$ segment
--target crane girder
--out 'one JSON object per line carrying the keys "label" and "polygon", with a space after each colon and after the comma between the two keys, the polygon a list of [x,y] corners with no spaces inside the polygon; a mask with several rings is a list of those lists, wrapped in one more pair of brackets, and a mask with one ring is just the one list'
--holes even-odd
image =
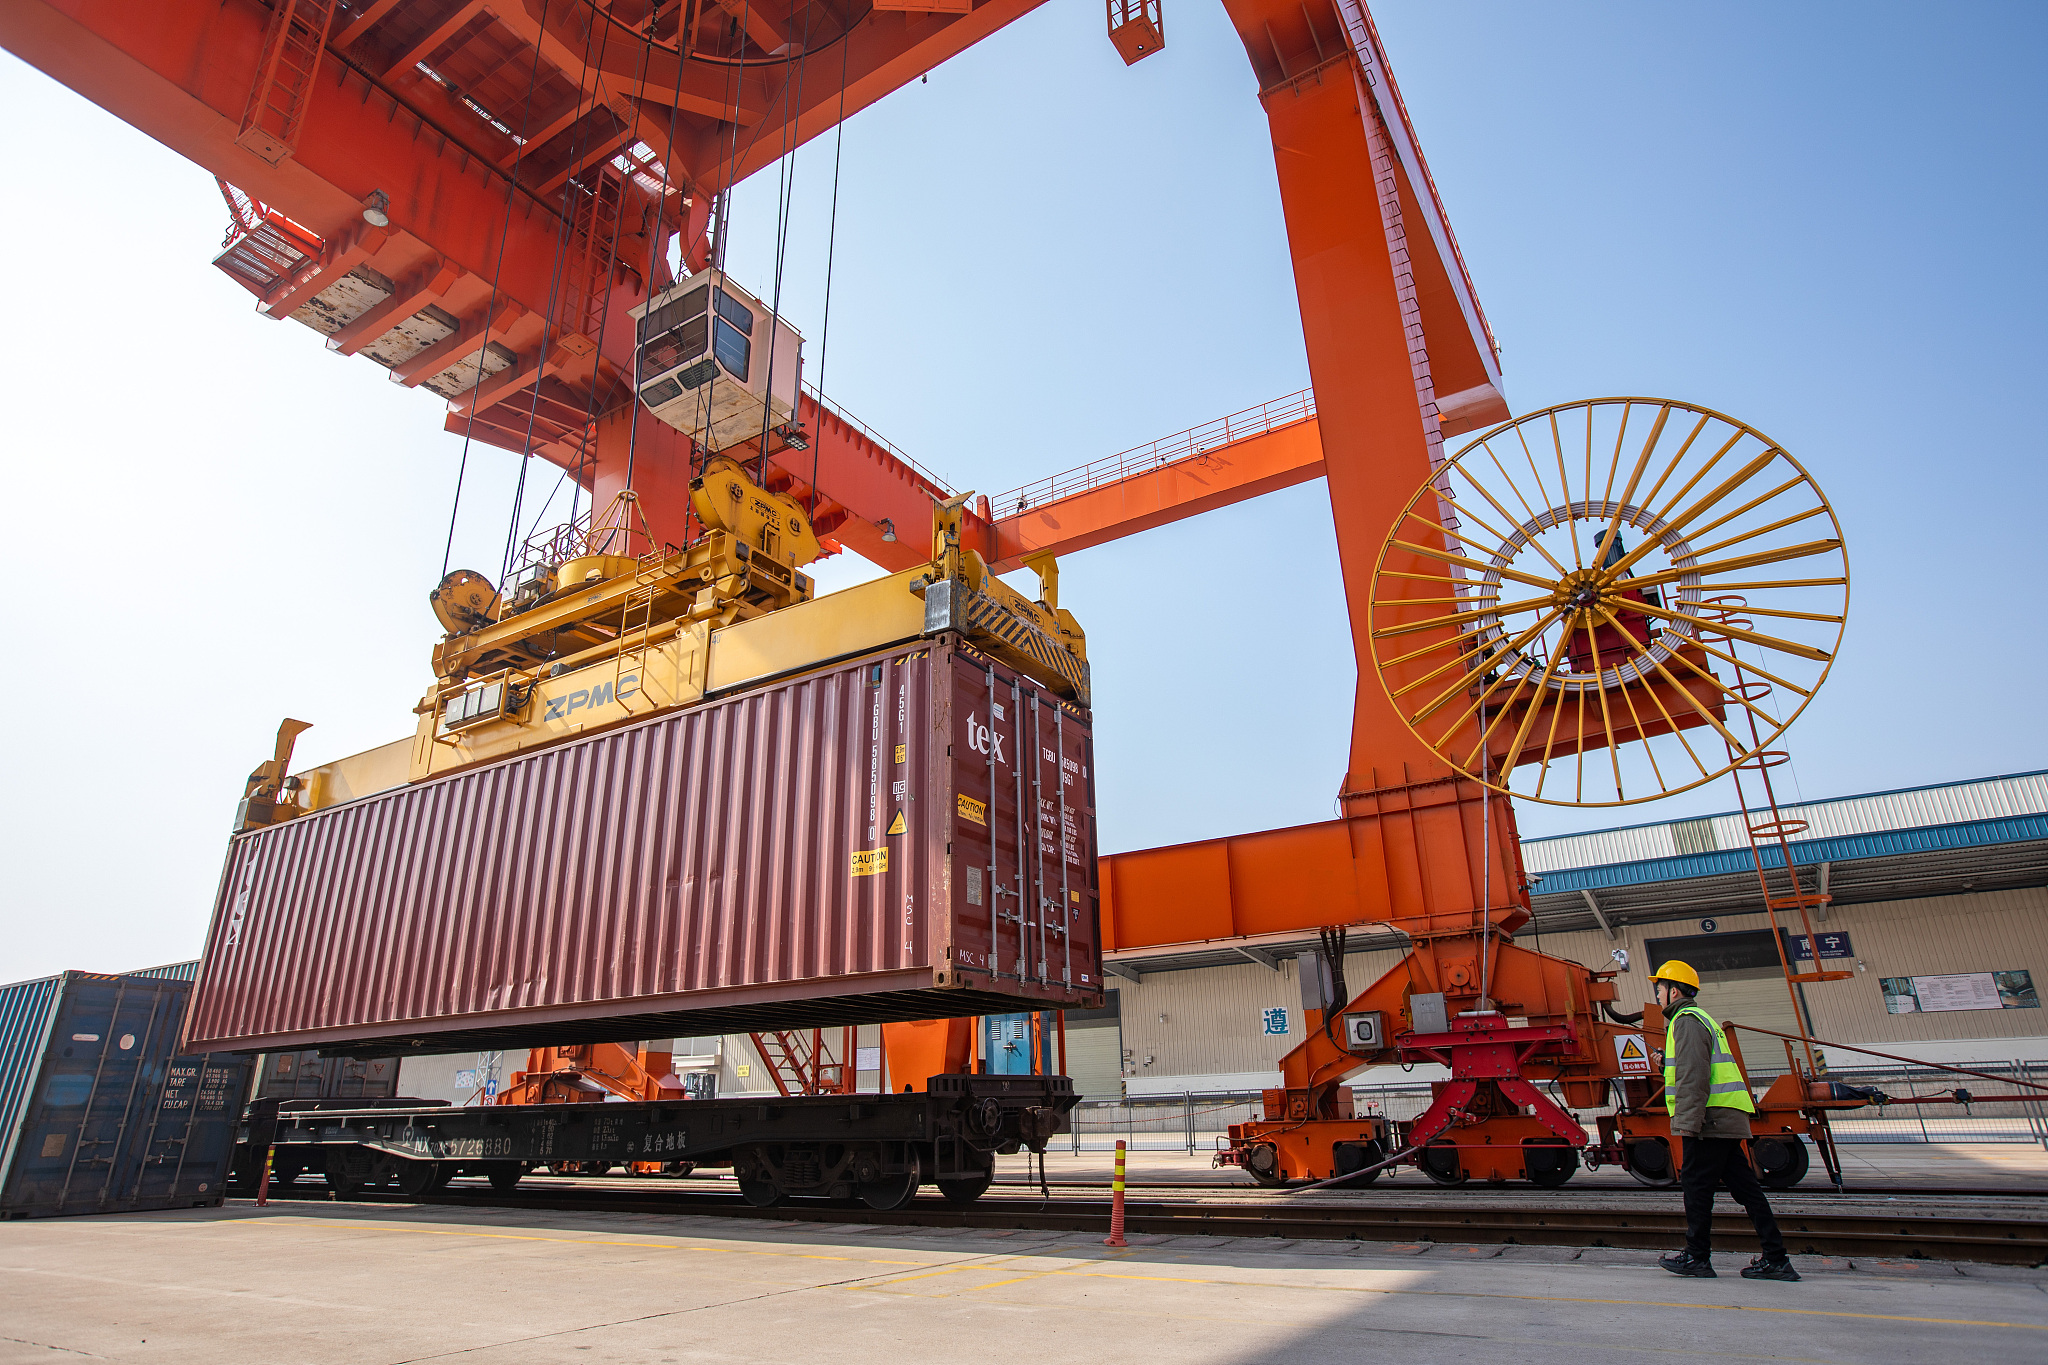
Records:
{"label": "crane girder", "polygon": [[[632,478],[650,522],[687,528],[688,450],[673,431],[634,417],[630,309],[657,286],[654,243],[680,230],[687,259],[701,265],[709,198],[1034,8],[1041,0],[983,0],[964,15],[879,10],[863,18],[829,0],[757,8],[511,0],[488,8],[456,0],[275,0],[328,6],[333,26],[312,83],[297,92],[290,147],[272,162],[237,141],[262,66],[272,9],[254,0],[19,0],[0,8],[0,44],[291,220],[281,240],[318,242],[277,279],[243,279],[267,313],[320,325],[336,349],[378,359],[402,382],[424,383],[454,401],[447,429],[572,468],[600,500]],[[1338,823],[1242,838],[1318,850],[1297,867],[1343,862],[1358,918],[1380,920],[1409,904],[1386,869],[1417,866],[1425,919],[1474,913],[1476,853],[1464,785],[1410,732],[1374,679],[1361,625],[1383,536],[1440,456],[1443,438],[1505,417],[1495,347],[1371,22],[1359,0],[1223,0],[1253,67],[1271,134],[1315,397],[1315,416],[1029,509],[966,508],[961,540],[1005,568],[1040,550],[1081,548],[1324,475],[1360,666]],[[931,505],[952,492],[862,427],[805,393],[797,411],[808,445],[770,451],[762,482],[811,508],[817,530],[890,569],[924,560]],[[1192,846],[1111,860],[1116,918],[1136,935],[1174,933],[1174,908],[1215,849]],[[1446,791],[1459,819],[1383,817],[1390,792]],[[385,296],[348,311],[334,302],[352,270],[385,280]],[[1285,916],[1315,924],[1352,914],[1307,898]],[[1519,879],[1505,862],[1477,880],[1519,899]],[[807,73],[775,56],[807,40],[820,61]],[[1512,819],[1503,803],[1491,824],[1496,841],[1512,849]],[[563,288],[564,242],[581,271]],[[1413,852],[1384,854],[1397,827]],[[389,226],[365,227],[381,196]]]}

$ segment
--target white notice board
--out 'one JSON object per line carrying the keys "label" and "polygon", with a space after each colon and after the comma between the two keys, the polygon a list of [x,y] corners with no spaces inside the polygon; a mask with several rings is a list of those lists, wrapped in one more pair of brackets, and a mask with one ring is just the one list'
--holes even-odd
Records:
{"label": "white notice board", "polygon": [[1978,1010],[2002,1008],[1993,974],[1986,972],[1935,976],[1918,976],[1914,978],[1914,991],[1921,1011]]}
{"label": "white notice board", "polygon": [[1883,979],[1888,1012],[1901,1013],[1998,1009],[2003,1006],[1995,974],[1987,972]]}

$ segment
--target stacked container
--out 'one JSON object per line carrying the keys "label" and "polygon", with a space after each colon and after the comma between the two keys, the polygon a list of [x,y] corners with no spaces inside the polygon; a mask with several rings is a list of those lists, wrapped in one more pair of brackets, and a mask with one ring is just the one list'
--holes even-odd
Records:
{"label": "stacked container", "polygon": [[0,1217],[119,1212],[216,1205],[222,1201],[250,1071],[248,1056],[179,1056],[176,1045],[193,986],[174,977],[124,976],[71,972],[0,988]]}

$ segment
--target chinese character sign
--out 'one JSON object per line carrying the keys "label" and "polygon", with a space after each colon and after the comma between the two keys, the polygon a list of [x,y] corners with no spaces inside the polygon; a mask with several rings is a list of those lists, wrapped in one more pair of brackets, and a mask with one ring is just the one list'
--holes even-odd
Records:
{"label": "chinese character sign", "polygon": [[[1839,932],[1824,932],[1816,935],[1820,949],[1819,956],[1823,959],[1850,957],[1854,955],[1848,934]],[[1813,961],[1813,948],[1805,935],[1790,935],[1789,940],[1792,960]]]}
{"label": "chinese character sign", "polygon": [[1285,1007],[1266,1008],[1262,1011],[1264,1035],[1286,1035],[1289,1031],[1288,1011]]}

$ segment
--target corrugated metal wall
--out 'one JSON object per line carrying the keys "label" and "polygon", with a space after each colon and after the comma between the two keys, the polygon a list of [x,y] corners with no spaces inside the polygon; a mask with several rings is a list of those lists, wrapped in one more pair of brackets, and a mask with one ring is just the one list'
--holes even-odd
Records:
{"label": "corrugated metal wall", "polygon": [[[1810,823],[1800,839],[1817,839],[2010,817],[2048,812],[2048,772],[2033,772],[1980,780],[1784,806],[1781,813]],[[1727,812],[1702,819],[1634,826],[1522,842],[1525,869],[1534,873],[1671,857],[1717,849],[1742,849],[1749,846],[1741,815]],[[1712,834],[1709,846],[1680,846],[1681,839],[1699,825]]]}
{"label": "corrugated metal wall", "polygon": [[[1888,1051],[1887,1043],[1917,1040],[1996,1039],[2048,1035],[2048,1008],[1887,1014],[1880,984],[1881,977],[2020,970],[2032,971],[2037,991],[2048,989],[2048,887],[1851,906],[1831,914],[1829,928],[1849,931],[1853,950],[1866,967],[1853,982],[1818,984],[1806,988],[1817,1034]],[[1983,1054],[1984,1061],[2006,1057],[1993,1044]],[[1836,1066],[1852,1064],[1837,1057]]]}

